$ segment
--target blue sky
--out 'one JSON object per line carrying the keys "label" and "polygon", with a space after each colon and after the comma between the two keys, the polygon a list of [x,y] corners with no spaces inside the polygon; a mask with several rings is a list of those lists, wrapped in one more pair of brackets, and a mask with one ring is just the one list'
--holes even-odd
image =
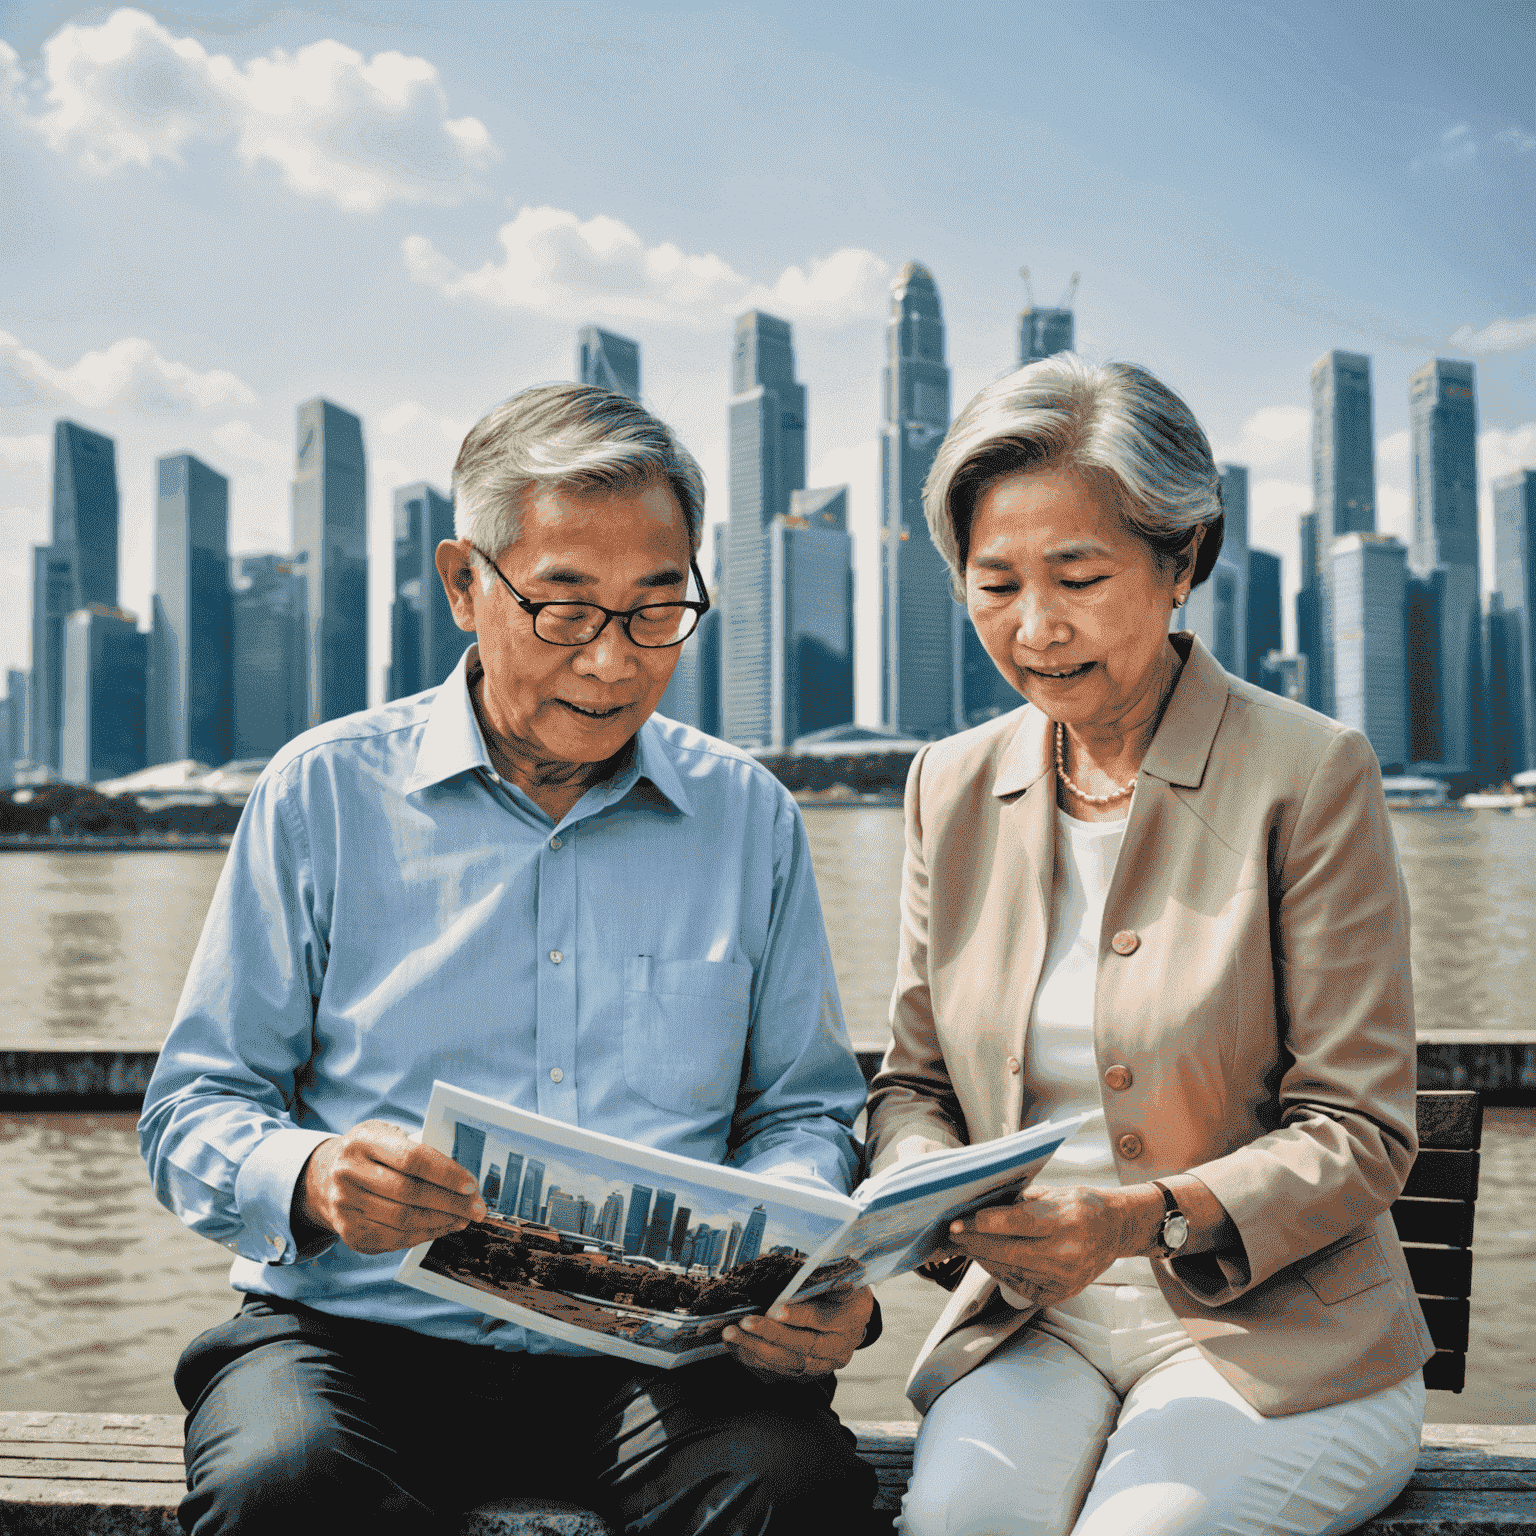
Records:
{"label": "blue sky", "polygon": [[0,5],[0,661],[27,665],[29,544],[46,540],[50,424],[69,415],[119,440],[124,605],[144,614],[152,578],[152,461],[188,447],[231,478],[233,548],[286,548],[295,406],[321,392],[363,416],[370,461],[372,694],[387,656],[391,490],[423,476],[445,488],[460,435],[486,408],[526,384],[570,375],[577,326],[596,321],[640,339],[646,402],[674,424],[705,465],[712,519],[725,517],[727,368],[733,315],[756,304],[791,321],[809,402],[810,484],[850,481],[861,579],[859,714],[873,715],[875,454],[886,287],[909,257],[931,267],[944,305],[956,405],[1011,364],[1025,262],[1045,303],[1079,270],[1078,350],[1145,363],[1188,397],[1222,457],[1251,466],[1256,544],[1278,550],[1294,587],[1297,514],[1309,505],[1309,366],[1332,346],[1373,356],[1381,527],[1407,534],[1407,375],[1436,354],[1478,363],[1482,478],[1536,462],[1536,13],[1530,2],[1250,5],[1141,0],[1061,6],[568,5],[193,4],[148,10]]}

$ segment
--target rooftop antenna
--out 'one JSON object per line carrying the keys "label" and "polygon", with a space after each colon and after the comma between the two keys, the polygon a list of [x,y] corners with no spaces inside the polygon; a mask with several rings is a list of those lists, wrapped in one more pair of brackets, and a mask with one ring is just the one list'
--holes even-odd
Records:
{"label": "rooftop antenna", "polygon": [[1071,276],[1066,292],[1059,307],[1063,309],[1070,309],[1079,285],[1081,274],[1075,271]]}
{"label": "rooftop antenna", "polygon": [[1020,267],[1019,274],[1025,286],[1027,308],[1032,310],[1035,306],[1029,267],[1025,265]]}

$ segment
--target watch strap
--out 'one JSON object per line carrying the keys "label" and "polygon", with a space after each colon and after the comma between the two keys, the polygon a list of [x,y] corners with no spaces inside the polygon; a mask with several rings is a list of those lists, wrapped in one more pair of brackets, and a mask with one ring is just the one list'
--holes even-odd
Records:
{"label": "watch strap", "polygon": [[1159,1226],[1157,1235],[1158,1255],[1165,1259],[1172,1257],[1180,1250],[1168,1247],[1164,1235],[1169,1221],[1176,1216],[1184,1219],[1187,1226],[1187,1218],[1180,1209],[1174,1195],[1167,1185],[1158,1180],[1151,1180],[1152,1185],[1160,1191],[1163,1197],[1165,1209],[1163,1219]]}

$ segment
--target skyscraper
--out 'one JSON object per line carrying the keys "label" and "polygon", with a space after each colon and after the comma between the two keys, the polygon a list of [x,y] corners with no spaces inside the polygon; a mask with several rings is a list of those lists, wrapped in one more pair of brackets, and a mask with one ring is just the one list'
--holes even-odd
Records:
{"label": "skyscraper", "polygon": [[1331,580],[1335,669],[1335,717],[1342,723],[1366,735],[1385,773],[1401,772],[1409,760],[1405,608],[1406,548],[1394,537],[1369,532],[1342,536],[1333,546]]}
{"label": "skyscraper", "polygon": [[551,1191],[546,1218],[547,1223],[558,1230],[580,1234],[582,1230],[583,1200],[571,1193]]}
{"label": "skyscraper", "polygon": [[296,475],[292,489],[294,563],[305,577],[307,592],[308,659],[307,724],[311,727],[367,707],[367,607],[366,480],[362,426],[358,417],[318,397],[298,406]]}
{"label": "skyscraper", "polygon": [[766,1225],[766,1207],[760,1203],[750,1213],[737,1250],[735,1262],[737,1266],[751,1262],[759,1256]]}
{"label": "skyscraper", "polygon": [[61,773],[66,781],[88,784],[134,772],[145,765],[146,637],[138,631],[136,616],[126,611],[92,603],[70,615],[66,626]]}
{"label": "skyscraper", "polygon": [[1299,522],[1300,562],[1300,585],[1295,600],[1298,653],[1308,661],[1304,669],[1306,680],[1304,703],[1315,710],[1321,707],[1321,686],[1319,681],[1322,664],[1320,566],[1317,549],[1318,521],[1316,511],[1301,514]]}
{"label": "skyscraper", "polygon": [[931,540],[922,506],[922,487],[950,423],[949,371],[946,365],[942,311],[935,282],[925,266],[908,261],[892,284],[886,335],[886,363],[882,376],[880,563],[882,724],[916,738],[938,738],[953,730],[956,716],[954,655],[958,629],[948,570]]}
{"label": "skyscraper", "polygon": [[1441,699],[1440,614],[1445,572],[1437,570],[1422,578],[1413,576],[1411,569],[1405,584],[1405,639],[1407,655],[1407,699],[1410,761],[1416,764],[1438,765],[1443,761]]}
{"label": "skyscraper", "polygon": [[1281,580],[1281,561],[1279,556],[1269,552],[1250,548],[1248,552],[1248,573],[1246,607],[1245,678],[1252,683],[1267,687],[1264,658],[1282,647]]}
{"label": "skyscraper", "polygon": [[998,670],[975,629],[965,605],[957,602],[953,606],[953,654],[956,665],[954,688],[958,714],[955,728],[960,729],[980,724],[1020,707],[1024,700]]}
{"label": "skyscraper", "polygon": [[50,545],[34,550],[30,741],[33,760],[58,770],[61,766],[61,747],[65,622],[69,613],[92,603],[115,610],[118,602],[119,502],[113,439],[63,419],[55,424]]}
{"label": "skyscraper", "polygon": [[1497,631],[1505,676],[1511,772],[1536,768],[1536,470],[1522,469],[1493,481],[1495,586],[1500,599],[1500,620]]}
{"label": "skyscraper", "polygon": [[643,1248],[644,1256],[659,1262],[667,1260],[670,1241],[672,1220],[676,1199],[675,1191],[657,1189]]}
{"label": "skyscraper", "polygon": [[238,556],[232,563],[232,755],[237,758],[270,757],[307,726],[308,645],[306,616],[307,582],[290,557],[273,554]]}
{"label": "skyscraper", "polygon": [[1226,464],[1219,466],[1224,506],[1224,537],[1217,561],[1206,581],[1191,590],[1188,603],[1174,619],[1175,627],[1194,631],[1221,666],[1231,674],[1242,677],[1246,669],[1247,529],[1247,467]]}
{"label": "skyscraper", "polygon": [[1022,367],[1073,348],[1075,323],[1071,308],[1044,308],[1031,305],[1020,312],[1018,317],[1017,344],[1018,365]]}
{"label": "skyscraper", "polygon": [[192,759],[218,765],[233,755],[232,694],[232,607],[229,575],[227,479],[188,452],[158,459],[154,594],[148,652],[147,760],[152,764]]}
{"label": "skyscraper", "polygon": [[438,543],[455,538],[452,500],[423,481],[394,491],[394,598],[391,613],[391,661],[385,692],[389,700],[404,698],[442,683],[473,638],[458,628],[434,560]]}
{"label": "skyscraper", "polygon": [[1443,570],[1439,612],[1441,760],[1447,767],[1466,772],[1480,767],[1474,741],[1482,698],[1482,619],[1477,498],[1475,370],[1473,364],[1437,359],[1416,371],[1410,378],[1411,475],[1411,567],[1419,578]]}
{"label": "skyscraper", "polygon": [[9,774],[16,760],[29,759],[27,736],[29,718],[28,706],[30,683],[30,674],[24,669],[8,667],[4,725],[6,732],[7,756],[3,766],[9,783]]}
{"label": "skyscraper", "polygon": [[711,557],[698,560],[702,571],[712,573],[706,576],[711,609],[703,617],[693,635],[683,643],[671,679],[657,707],[658,713],[712,735],[721,736],[721,640],[724,621],[723,606],[726,527],[716,522],[707,530],[712,549]]}
{"label": "skyscraper", "polygon": [[687,1235],[692,1210],[687,1207],[678,1207],[674,1216],[669,1248],[669,1257],[673,1263],[682,1263],[682,1250],[684,1241]]}
{"label": "skyscraper", "polygon": [[519,1202],[524,1161],[524,1155],[509,1149],[505,1157],[501,1194],[495,1208],[504,1215],[515,1216]]}
{"label": "skyscraper", "polygon": [[621,392],[638,402],[640,398],[640,359],[638,343],[595,326],[586,326],[579,331],[577,350],[577,377],[579,382]]}
{"label": "skyscraper", "polygon": [[632,1185],[624,1231],[623,1248],[626,1255],[642,1254],[649,1220],[652,1189],[638,1185]]}
{"label": "skyscraper", "polygon": [[786,322],[754,310],[736,320],[729,415],[730,476],[722,688],[723,736],[739,746],[766,747],[772,743],[772,615],[770,527],[775,518],[789,513],[791,492],[805,487],[806,391],[795,379],[791,329]]}
{"label": "skyscraper", "polygon": [[1314,553],[1315,569],[1303,572],[1303,586],[1316,586],[1319,598],[1317,628],[1321,665],[1310,669],[1321,711],[1335,715],[1334,666],[1331,647],[1334,625],[1329,595],[1334,541],[1347,533],[1376,531],[1373,411],[1369,357],[1335,350],[1318,360],[1312,370],[1312,465],[1316,532]]}
{"label": "skyscraper", "polygon": [[800,736],[854,720],[854,637],[852,540],[848,531],[848,486],[793,491],[789,514],[775,518],[769,528],[772,655],[770,746],[787,750]]}
{"label": "skyscraper", "polygon": [[467,1171],[478,1183],[485,1146],[486,1136],[484,1131],[462,1122],[456,1122],[452,1159]]}
{"label": "skyscraper", "polygon": [[542,1190],[545,1166],[539,1159],[529,1159],[525,1167],[517,1213],[520,1220],[538,1222],[541,1212]]}
{"label": "skyscraper", "polygon": [[615,1189],[608,1195],[597,1223],[595,1236],[603,1243],[618,1243],[623,1235],[624,1200],[621,1193]]}

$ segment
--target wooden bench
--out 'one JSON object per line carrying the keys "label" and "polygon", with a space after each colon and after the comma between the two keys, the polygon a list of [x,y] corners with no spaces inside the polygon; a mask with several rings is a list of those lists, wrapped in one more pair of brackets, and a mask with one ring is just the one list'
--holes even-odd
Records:
{"label": "wooden bench", "polygon": [[[89,1532],[91,1536],[175,1536],[175,1509],[182,1492],[182,1421],[178,1416],[0,1413],[0,1536]],[[1438,1352],[1424,1369],[1427,1387],[1459,1393],[1465,1383],[1474,1218],[1482,1124],[1481,1100],[1474,1090],[1424,1090],[1417,1097],[1419,1156],[1392,1214]],[[1393,1506],[1362,1529],[1365,1536],[1536,1536],[1536,1426],[1428,1425],[1416,1476]],[[576,1505],[513,1499],[481,1508],[467,1517],[461,1536],[609,1536],[603,1521]],[[909,1476],[916,1427],[906,1422],[854,1423],[861,1455],[877,1469],[880,1481],[879,1509],[895,1513]]]}

